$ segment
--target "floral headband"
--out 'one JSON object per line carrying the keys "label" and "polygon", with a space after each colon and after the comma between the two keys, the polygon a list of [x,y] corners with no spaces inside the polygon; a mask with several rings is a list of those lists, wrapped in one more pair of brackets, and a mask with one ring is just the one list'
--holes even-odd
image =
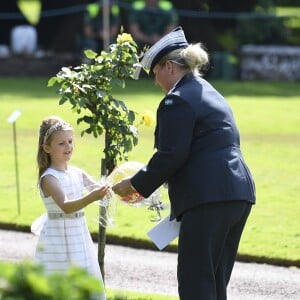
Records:
{"label": "floral headband", "polygon": [[51,125],[45,133],[43,141],[44,145],[45,144],[49,138],[53,133],[58,131],[73,130],[73,129],[70,124],[67,123],[63,121],[59,121],[54,124]]}

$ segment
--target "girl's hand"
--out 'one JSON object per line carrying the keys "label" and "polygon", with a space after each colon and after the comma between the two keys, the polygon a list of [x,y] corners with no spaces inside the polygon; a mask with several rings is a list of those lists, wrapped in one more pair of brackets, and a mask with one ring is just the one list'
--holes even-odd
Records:
{"label": "girl's hand", "polygon": [[93,199],[93,201],[96,201],[102,199],[108,192],[109,194],[110,186],[107,184],[106,183],[105,185],[98,187],[90,193],[90,195]]}

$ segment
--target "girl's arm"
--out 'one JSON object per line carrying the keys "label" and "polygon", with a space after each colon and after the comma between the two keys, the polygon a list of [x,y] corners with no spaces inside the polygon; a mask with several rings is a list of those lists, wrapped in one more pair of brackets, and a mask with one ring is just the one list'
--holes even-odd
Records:
{"label": "girl's arm", "polygon": [[92,178],[89,174],[82,170],[80,171],[82,171],[83,183],[85,188],[89,191],[91,191],[97,187],[98,187],[102,186]]}
{"label": "girl's arm", "polygon": [[105,196],[108,191],[109,187],[108,185],[100,186],[88,194],[80,198],[71,200],[67,199],[65,194],[61,188],[58,181],[55,177],[50,175],[45,175],[41,181],[41,186],[44,193],[47,198],[51,196],[58,206],[66,213],[71,213],[79,210],[83,208],[93,202],[101,199]]}

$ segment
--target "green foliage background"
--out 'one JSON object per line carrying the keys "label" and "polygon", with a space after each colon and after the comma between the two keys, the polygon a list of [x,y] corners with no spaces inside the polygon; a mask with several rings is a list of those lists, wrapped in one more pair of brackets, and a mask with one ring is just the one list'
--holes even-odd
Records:
{"label": "green foliage background", "polygon": [[55,273],[48,275],[46,275],[42,267],[33,263],[26,261],[19,264],[0,262],[0,299],[5,300],[42,300],[64,300],[69,299],[80,300],[84,299],[88,300],[96,299],[92,296],[103,292],[104,287],[100,285],[98,280],[88,274],[85,270],[78,268],[70,268],[66,274]]}
{"label": "green foliage background", "polygon": [[[5,300],[66,300],[70,299],[75,300],[83,300],[95,299],[92,294],[99,292],[104,288],[99,285],[99,280],[92,277],[83,270],[75,267],[69,269],[67,274],[55,274],[47,275],[41,267],[28,261],[24,261],[17,264],[14,263],[0,262],[0,299]],[[162,295],[154,294],[144,294],[136,292],[113,290],[106,290],[107,300],[127,300],[131,299],[158,300],[174,300],[179,298],[173,296]]]}

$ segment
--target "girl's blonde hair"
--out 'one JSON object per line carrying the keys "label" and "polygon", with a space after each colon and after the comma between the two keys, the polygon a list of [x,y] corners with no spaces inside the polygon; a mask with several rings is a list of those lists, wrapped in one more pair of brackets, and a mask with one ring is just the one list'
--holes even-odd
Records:
{"label": "girl's blonde hair", "polygon": [[61,130],[73,130],[73,129],[70,124],[69,124],[59,117],[55,116],[50,116],[52,117],[48,117],[43,120],[40,126],[39,132],[38,149],[37,155],[38,175],[38,180],[41,176],[50,165],[51,163],[50,155],[44,151],[43,146],[44,145],[49,145],[51,142],[53,134],[54,133]]}
{"label": "girl's blonde hair", "polygon": [[159,64],[164,64],[167,60],[171,61],[176,64],[182,69],[188,72],[193,72],[194,74],[201,75],[200,71],[209,64],[209,55],[203,47],[201,43],[191,44],[184,48],[176,49],[167,54],[160,62]]}

